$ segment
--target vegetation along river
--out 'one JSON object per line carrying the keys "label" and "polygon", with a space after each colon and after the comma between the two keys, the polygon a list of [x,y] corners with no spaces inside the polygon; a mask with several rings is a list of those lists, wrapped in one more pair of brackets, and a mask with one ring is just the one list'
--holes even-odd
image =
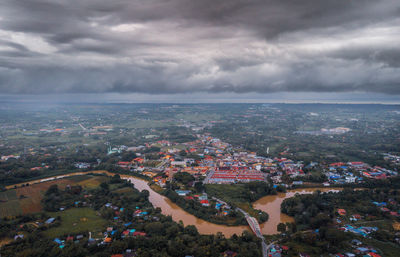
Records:
{"label": "vegetation along river", "polygon": [[[240,235],[245,230],[251,231],[248,226],[228,226],[211,223],[198,218],[188,213],[172,202],[167,198],[154,191],[148,186],[148,182],[142,179],[128,175],[121,175],[121,178],[129,180],[140,191],[145,190],[149,190],[149,200],[153,205],[155,207],[159,207],[164,215],[171,215],[173,220],[177,222],[182,221],[185,226],[190,225],[195,225],[200,234],[215,234],[219,232],[223,233],[227,238],[235,234]],[[285,193],[279,193],[276,195],[269,195],[261,198],[252,204],[255,209],[263,210],[268,213],[269,217],[268,221],[260,225],[263,234],[273,234],[277,233],[277,225],[281,222],[285,223],[294,221],[292,217],[281,213],[280,207],[284,199],[292,197],[297,193],[302,194],[310,194],[318,190],[322,192],[336,192],[341,189],[321,188],[306,188],[304,189],[299,189],[289,190]],[[49,178],[32,181],[10,186],[7,187],[8,189],[28,183],[32,184],[65,177],[87,174],[86,172],[77,172]],[[90,173],[102,173],[111,176],[115,174],[105,171],[93,171]]]}
{"label": "vegetation along river", "polygon": [[[249,226],[231,226],[219,225],[202,220],[188,213],[172,202],[167,198],[155,192],[148,186],[147,181],[135,177],[122,175],[121,178],[127,179],[133,183],[138,190],[149,190],[149,199],[154,207],[160,207],[164,215],[171,215],[174,221],[178,222],[181,220],[185,226],[190,225],[195,225],[198,230],[201,234],[214,234],[221,231],[227,238],[236,233],[239,235],[245,230],[250,230]],[[273,234],[277,233],[277,225],[281,222],[294,222],[293,218],[280,212],[280,206],[284,199],[292,197],[297,193],[302,194],[310,194],[318,190],[325,192],[331,191],[336,192],[339,190],[333,190],[330,188],[308,188],[306,189],[300,189],[290,190],[285,193],[279,193],[276,195],[271,195],[263,197],[254,203],[253,205],[255,209],[263,210],[269,214],[269,218],[268,221],[260,225],[263,234]]]}

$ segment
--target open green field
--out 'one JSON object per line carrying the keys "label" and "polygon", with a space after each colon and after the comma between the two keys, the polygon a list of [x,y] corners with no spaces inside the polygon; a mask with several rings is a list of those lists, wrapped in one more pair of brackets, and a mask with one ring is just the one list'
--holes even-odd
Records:
{"label": "open green field", "polygon": [[202,113],[190,113],[186,114],[179,114],[175,116],[179,119],[182,119],[187,121],[196,122],[204,122],[216,120],[220,120],[221,118],[221,116],[219,114],[211,113],[206,114]]}
{"label": "open green field", "polygon": [[127,124],[123,126],[126,128],[133,128],[137,129],[144,128],[153,128],[164,127],[174,125],[174,123],[172,122],[166,122],[158,120],[135,120],[135,121],[131,123],[127,123]]}
{"label": "open green field", "polygon": [[367,238],[362,241],[367,244],[372,245],[378,250],[382,252],[382,256],[389,257],[395,257],[399,256],[400,248],[399,246],[393,243],[389,242],[383,242],[378,240],[372,239]]}
{"label": "open green field", "polygon": [[62,179],[54,180],[23,187],[19,187],[16,189],[11,189],[0,193],[0,218],[5,217],[11,217],[24,214],[34,213],[42,211],[42,206],[41,202],[44,194],[51,185],[57,184],[60,189],[64,189],[68,185],[80,185],[86,189],[90,189],[98,187],[103,182],[109,179],[109,178],[105,176],[83,175],[81,176],[74,176]]}
{"label": "open green field", "polygon": [[22,210],[17,195],[16,190],[12,189],[14,190],[9,190],[0,193],[0,217],[10,217],[22,214]]}
{"label": "open green field", "polygon": [[243,198],[242,196],[246,195],[247,193],[246,189],[241,185],[227,184],[223,184],[219,185],[215,184],[207,184],[206,186],[205,184],[207,194],[215,196],[223,200],[233,202],[247,202],[247,199]]}
{"label": "open green field", "polygon": [[4,192],[1,192],[0,195],[0,201],[2,202],[6,201],[15,200],[17,199],[16,191],[14,190],[8,190]]}
{"label": "open green field", "polygon": [[51,228],[43,233],[50,238],[59,237],[65,235],[82,233],[90,231],[91,232],[95,232],[104,231],[104,229],[107,225],[108,221],[97,215],[93,209],[87,208],[75,208],[60,212],[49,213],[47,214],[54,217],[60,216],[61,220],[61,226]]}
{"label": "open green field", "polygon": [[72,181],[77,183],[80,182],[84,181],[93,177],[94,176],[88,175],[75,175],[77,176],[72,176],[67,178]]}
{"label": "open green field", "polygon": [[105,176],[88,176],[88,178],[84,180],[77,182],[77,184],[82,186],[83,187],[87,189],[92,189],[98,187],[101,183],[106,181],[110,179],[109,178]]}
{"label": "open green field", "polygon": [[206,184],[206,190],[207,194],[211,196],[216,196],[216,197],[229,203],[234,203],[238,207],[245,211],[255,218],[260,221],[261,220],[261,216],[263,212],[259,210],[253,208],[252,203],[248,199],[243,197],[249,193],[247,191],[242,184],[224,184],[220,185],[212,184]]}
{"label": "open green field", "polygon": [[389,220],[385,219],[385,220],[368,221],[364,221],[356,222],[353,224],[356,226],[363,226],[378,227],[379,229],[390,230],[393,228],[393,222]]}

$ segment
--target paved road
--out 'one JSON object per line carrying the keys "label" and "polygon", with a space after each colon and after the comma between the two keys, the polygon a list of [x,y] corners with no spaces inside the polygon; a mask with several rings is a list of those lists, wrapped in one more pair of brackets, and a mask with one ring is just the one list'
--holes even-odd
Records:
{"label": "paved road", "polygon": [[230,205],[228,204],[224,201],[220,199],[215,197],[210,197],[214,200],[220,202],[228,206]]}
{"label": "paved road", "polygon": [[208,184],[209,182],[209,181],[214,174],[215,173],[215,169],[213,167],[211,170],[203,181],[203,184]]}
{"label": "paved road", "polygon": [[262,256],[264,257],[268,257],[269,246],[270,248],[271,246],[271,244],[267,246],[265,240],[264,236],[262,234],[258,221],[253,217],[243,210],[239,208],[236,208],[236,209],[244,214],[247,221],[250,227],[257,237],[261,239],[262,252]]}
{"label": "paved road", "polygon": [[88,130],[80,123],[78,125],[84,130]]}
{"label": "paved road", "polygon": [[274,241],[272,242],[268,245],[265,244],[265,248],[266,256],[268,256],[270,249],[273,245],[277,243],[277,241]]}

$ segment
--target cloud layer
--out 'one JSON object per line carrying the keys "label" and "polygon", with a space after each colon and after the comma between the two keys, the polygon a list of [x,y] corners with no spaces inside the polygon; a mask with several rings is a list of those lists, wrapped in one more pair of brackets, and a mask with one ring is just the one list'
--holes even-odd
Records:
{"label": "cloud layer", "polygon": [[0,92],[13,94],[50,93],[106,93],[110,92],[164,94],[199,92],[269,93],[276,92],[374,92],[400,95],[400,2],[396,0],[255,0],[251,1],[241,0],[204,0],[200,1],[182,0],[95,0],[2,0],[0,6]]}

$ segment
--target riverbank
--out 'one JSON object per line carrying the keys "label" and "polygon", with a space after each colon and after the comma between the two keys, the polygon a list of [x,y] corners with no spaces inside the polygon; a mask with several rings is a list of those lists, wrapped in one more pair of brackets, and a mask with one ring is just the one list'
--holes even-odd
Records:
{"label": "riverbank", "polygon": [[[230,226],[215,224],[198,218],[184,210],[176,204],[166,197],[158,193],[148,185],[148,181],[137,177],[132,174],[127,175],[119,174],[121,178],[126,179],[133,183],[135,187],[140,191],[145,190],[149,191],[149,199],[155,208],[159,207],[164,215],[170,215],[174,221],[178,222],[181,221],[185,226],[190,225],[195,225],[200,234],[215,234],[219,232],[223,233],[227,238],[235,234],[240,235],[245,230],[250,231],[249,227],[244,225],[238,226]],[[280,193],[263,197],[252,204],[253,208],[269,212],[269,218],[267,222],[260,224],[261,230],[263,234],[270,235],[277,233],[277,225],[281,222],[292,222],[294,219],[280,212],[280,205],[284,199],[292,197],[297,193],[302,194],[309,194],[318,190],[322,191],[337,190],[339,189],[323,188],[317,188],[311,189],[305,189],[289,190],[285,193]],[[99,171],[95,171],[71,173],[64,175],[64,177],[87,174],[91,173],[96,174],[104,174],[110,176],[117,174],[102,170]],[[30,183],[40,183],[40,180],[27,182]],[[58,177],[50,177],[49,179],[55,179]],[[9,187],[13,188],[14,184]]]}
{"label": "riverbank", "polygon": [[216,201],[209,199],[210,205],[208,206],[204,206],[198,201],[194,199],[186,199],[178,195],[175,191],[164,189],[153,183],[150,183],[149,185],[151,189],[164,196],[184,210],[200,219],[216,224],[221,225],[232,226],[247,225],[247,222],[245,218],[242,213],[238,212],[231,208],[228,215],[222,216],[215,207],[215,203]]}
{"label": "riverbank", "polygon": [[281,213],[281,205],[284,200],[293,197],[297,194],[311,194],[317,191],[326,192],[338,192],[344,188],[332,188],[324,187],[322,188],[306,188],[287,190],[287,193],[279,193],[276,195],[271,195],[263,197],[253,203],[253,208],[263,210],[269,212],[269,220],[261,225],[261,231],[265,234],[270,235],[278,233],[277,228],[278,223],[294,223],[294,218],[285,214]]}

